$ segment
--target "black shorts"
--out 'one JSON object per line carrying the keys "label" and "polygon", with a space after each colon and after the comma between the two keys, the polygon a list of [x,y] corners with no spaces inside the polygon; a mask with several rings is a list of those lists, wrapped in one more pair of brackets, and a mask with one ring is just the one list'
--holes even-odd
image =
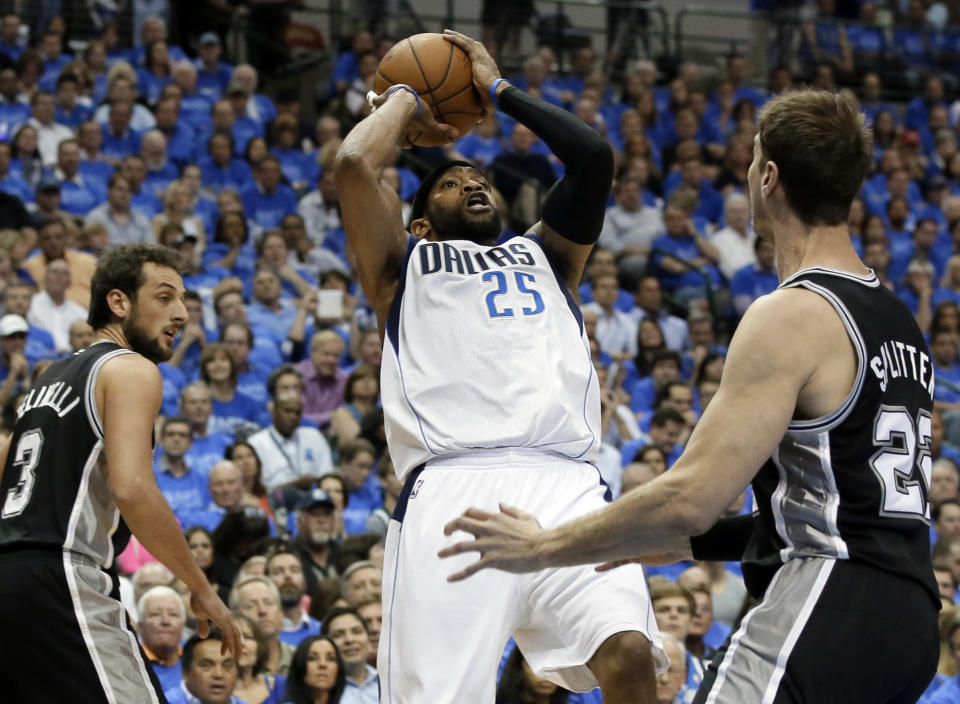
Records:
{"label": "black shorts", "polygon": [[869,566],[842,560],[807,558],[788,561],[778,572],[760,603],[751,609],[709,666],[693,704],[915,704],[936,673],[939,651],[937,606],[920,585]]}
{"label": "black shorts", "polygon": [[73,704],[167,704],[158,680],[141,649],[123,607],[117,599],[113,579],[90,560],[75,553],[35,550],[0,553],[0,679],[3,704],[37,704],[41,702],[69,702]]}

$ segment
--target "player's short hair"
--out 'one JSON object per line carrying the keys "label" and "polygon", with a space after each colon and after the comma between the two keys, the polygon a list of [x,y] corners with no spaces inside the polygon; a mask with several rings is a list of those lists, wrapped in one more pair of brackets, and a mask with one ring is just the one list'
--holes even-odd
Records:
{"label": "player's short hair", "polygon": [[92,279],[90,305],[87,321],[94,330],[99,330],[115,320],[106,298],[111,290],[120,290],[135,304],[138,292],[145,282],[143,268],[145,264],[152,263],[158,266],[172,269],[180,273],[181,259],[178,252],[155,244],[140,243],[113,247],[102,255]]}
{"label": "player's short hair", "polygon": [[410,222],[420,219],[424,216],[429,195],[434,185],[447,170],[456,167],[465,167],[476,169],[476,165],[468,161],[462,160],[452,160],[445,163],[440,164],[432,169],[424,178],[421,182],[412,202],[411,209]]}
{"label": "player's short hair", "polygon": [[757,128],[760,150],[760,168],[771,160],[777,165],[787,201],[800,220],[807,226],[824,225],[838,225],[847,221],[851,202],[858,192],[873,161],[873,138],[855,99],[847,95],[815,90],[799,90],[782,94],[769,101],[760,111]]}

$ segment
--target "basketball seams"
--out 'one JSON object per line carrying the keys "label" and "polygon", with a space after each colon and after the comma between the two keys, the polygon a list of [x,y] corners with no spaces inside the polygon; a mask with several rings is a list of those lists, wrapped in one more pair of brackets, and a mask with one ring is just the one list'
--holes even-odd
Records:
{"label": "basketball seams", "polygon": [[426,91],[429,93],[430,97],[429,105],[433,109],[436,98],[433,87],[430,82],[416,52],[416,50],[410,38],[405,41],[407,41],[411,54],[412,55],[426,87]]}

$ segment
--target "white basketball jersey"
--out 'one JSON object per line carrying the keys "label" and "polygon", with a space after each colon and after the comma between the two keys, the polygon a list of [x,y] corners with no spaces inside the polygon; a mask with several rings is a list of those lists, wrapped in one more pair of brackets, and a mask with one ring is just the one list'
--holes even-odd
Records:
{"label": "white basketball jersey", "polygon": [[387,323],[381,378],[386,433],[393,462],[401,480],[412,469],[436,457],[495,448],[531,448],[593,463],[601,440],[599,391],[578,306],[554,271],[536,236],[515,237],[494,248],[464,240],[431,242],[411,238]]}

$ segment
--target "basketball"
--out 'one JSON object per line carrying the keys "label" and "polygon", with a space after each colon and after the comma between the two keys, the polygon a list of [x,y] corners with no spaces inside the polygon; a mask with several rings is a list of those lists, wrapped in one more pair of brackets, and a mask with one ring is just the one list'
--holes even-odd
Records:
{"label": "basketball", "polygon": [[[375,78],[374,91],[380,95],[392,85],[407,84],[420,95],[424,108],[431,107],[437,120],[456,127],[461,137],[467,133],[482,116],[483,110],[479,95],[473,85],[471,64],[465,52],[438,33],[423,33],[411,36],[397,43],[380,62]],[[443,143],[439,138],[415,136],[411,141],[420,146],[436,146]]]}

